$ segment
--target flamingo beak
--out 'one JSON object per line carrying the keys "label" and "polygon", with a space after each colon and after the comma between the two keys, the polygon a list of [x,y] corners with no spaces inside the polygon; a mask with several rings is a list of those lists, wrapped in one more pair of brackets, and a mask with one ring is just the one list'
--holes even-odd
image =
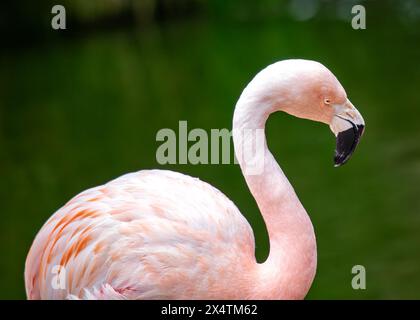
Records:
{"label": "flamingo beak", "polygon": [[336,137],[336,146],[334,158],[334,166],[338,167],[344,164],[348,161],[355,150],[364,132],[365,124],[363,118],[356,108],[355,108],[348,99],[344,105],[334,105],[335,113],[331,122],[330,127]]}

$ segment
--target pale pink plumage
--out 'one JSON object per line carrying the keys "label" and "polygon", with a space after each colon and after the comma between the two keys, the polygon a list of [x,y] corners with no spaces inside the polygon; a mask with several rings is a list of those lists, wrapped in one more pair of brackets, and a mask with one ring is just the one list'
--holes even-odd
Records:
{"label": "pale pink plumage", "polygon": [[[257,202],[266,223],[270,238],[270,255],[266,262],[259,264],[255,261],[253,232],[248,223],[234,204],[218,190],[196,178],[169,171],[147,170],[122,176],[104,185],[82,192],[55,213],[40,230],[27,257],[25,272],[26,291],[29,299],[247,299],[277,298],[296,299],[304,298],[311,285],[316,270],[316,242],[311,222],[290,184],[265,144],[263,157],[255,154],[255,160],[264,162],[264,173],[257,175],[245,175],[247,183]],[[235,109],[234,122],[234,134],[235,150],[244,171],[246,164],[241,158],[242,151],[235,130],[263,128],[270,113],[280,110],[299,116],[328,123],[332,120],[334,110],[321,109],[320,101],[325,95],[343,105],[347,100],[344,90],[332,74],[319,63],[302,60],[287,60],[269,66],[257,75],[244,91]],[[51,283],[56,275],[53,271],[54,266],[62,266],[65,273],[65,289],[54,289]]]}
{"label": "pale pink plumage", "polygon": [[[239,278],[247,266],[237,263],[232,266],[232,261],[253,261],[254,245],[252,232],[248,224],[232,202],[210,185],[197,179],[175,172],[159,170],[147,170],[125,175],[106,184],[83,192],[69,202],[48,220],[32,247],[28,265],[39,265],[36,269],[29,268],[27,273],[28,295],[32,298],[43,298],[64,299],[69,294],[81,297],[101,296],[103,286],[108,285],[118,293],[129,299],[166,298],[197,298],[203,296],[217,298],[221,278]],[[54,265],[64,265],[67,275],[67,290],[57,290],[50,285],[54,274],[51,269]],[[235,288],[231,288],[230,292],[225,292],[223,297],[234,297]],[[212,268],[216,260],[217,256],[217,268]]]}

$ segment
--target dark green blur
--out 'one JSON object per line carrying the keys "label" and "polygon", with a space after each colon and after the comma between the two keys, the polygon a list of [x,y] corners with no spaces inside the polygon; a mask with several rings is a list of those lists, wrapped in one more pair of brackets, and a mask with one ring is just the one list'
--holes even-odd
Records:
{"label": "dark green blur", "polygon": [[[350,25],[350,7],[355,1],[320,1],[316,16],[299,22],[299,1],[118,1],[63,1],[68,14],[67,31],[53,31],[50,26],[52,4],[47,1],[22,1],[18,4],[1,4],[0,25],[3,42],[0,57],[0,298],[25,299],[23,275],[25,257],[36,234],[48,217],[73,196],[86,189],[106,182],[124,173],[150,168],[170,169],[195,176],[214,185],[232,199],[250,222],[255,232],[258,261],[263,261],[268,253],[268,239],[263,221],[237,165],[158,165],[154,155],[159,144],[154,137],[160,128],[178,129],[178,120],[187,120],[189,128],[230,128],[234,105],[243,88],[260,69],[277,60],[298,57],[320,61],[333,71],[366,121],[365,135],[349,163],[340,168],[333,168],[334,137],[327,126],[278,113],[270,118],[267,131],[269,145],[290,180],[313,221],[318,241],[318,272],[307,299],[363,299],[420,298],[420,138],[419,111],[420,1],[361,1],[367,9],[367,29],[356,31]],[[351,286],[351,268],[358,263],[366,267],[368,289],[355,291]]]}

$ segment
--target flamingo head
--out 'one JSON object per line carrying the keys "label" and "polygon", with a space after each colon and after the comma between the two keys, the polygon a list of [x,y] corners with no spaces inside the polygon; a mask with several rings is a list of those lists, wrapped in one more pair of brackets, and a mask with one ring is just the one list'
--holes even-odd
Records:
{"label": "flamingo head", "polygon": [[347,162],[356,148],[364,131],[365,125],[364,119],[348,98],[344,89],[333,73],[320,63],[314,61],[297,59],[279,61],[267,69],[276,80],[271,83],[271,92],[270,96],[275,102],[275,109],[278,111],[283,111],[295,116],[328,124],[331,130],[336,137],[336,146],[334,159],[334,163],[336,167],[340,166]]}

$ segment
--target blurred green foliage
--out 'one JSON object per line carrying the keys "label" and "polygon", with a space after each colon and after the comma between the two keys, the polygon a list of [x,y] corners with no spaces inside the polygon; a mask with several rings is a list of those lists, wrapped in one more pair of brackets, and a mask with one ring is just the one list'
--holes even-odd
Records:
{"label": "blurred green foliage", "polygon": [[[335,73],[366,120],[366,134],[349,164],[339,169],[332,167],[334,140],[327,127],[281,114],[274,115],[269,122],[267,132],[270,147],[291,181],[313,221],[317,235],[319,256],[318,272],[308,299],[347,298],[420,298],[419,248],[420,201],[418,196],[420,172],[420,128],[418,124],[419,86],[419,1],[362,1],[367,10],[367,30],[356,31],[351,28],[349,7],[356,1],[318,1],[313,16],[303,21],[298,11],[304,1],[216,1],[196,0],[101,1],[63,0],[68,14],[68,31],[53,31],[50,26],[51,1],[27,1],[1,4],[0,27],[5,46],[0,54],[0,261],[0,298],[24,298],[23,268],[26,255],[37,231],[52,213],[78,192],[107,181],[127,172],[158,167],[197,176],[218,188],[234,201],[253,226],[256,238],[258,260],[263,261],[268,252],[268,240],[262,219],[236,165],[184,165],[158,166],[155,159],[156,131],[165,127],[177,129],[179,120],[188,120],[189,128],[230,128],[233,107],[242,89],[257,71],[274,61],[295,57],[319,60]],[[351,267],[358,263],[367,268],[367,290],[357,292],[351,288]]]}

